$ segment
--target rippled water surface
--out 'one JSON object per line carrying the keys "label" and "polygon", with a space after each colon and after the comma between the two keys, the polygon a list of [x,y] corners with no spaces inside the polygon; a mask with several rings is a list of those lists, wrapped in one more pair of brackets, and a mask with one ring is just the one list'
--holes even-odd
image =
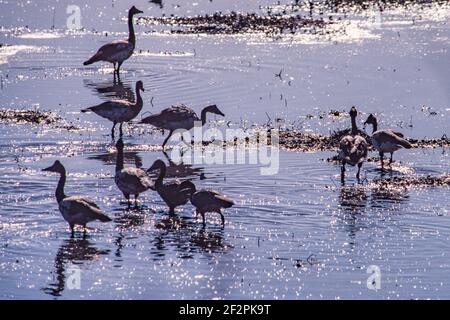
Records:
{"label": "rippled water surface", "polygon": [[[351,13],[335,23],[346,32],[316,35],[301,33],[277,36],[258,34],[215,35],[171,34],[145,24],[136,25],[137,48],[134,56],[124,63],[120,82],[113,78],[111,65],[99,63],[85,67],[81,64],[103,43],[127,36],[126,11],[133,3],[148,16],[188,15],[236,11],[266,14],[268,10],[284,10],[289,1],[273,6],[273,1],[163,1],[163,8],[150,2],[114,1],[80,2],[83,31],[66,31],[66,8],[72,1],[37,1],[17,2],[0,0],[0,108],[54,111],[77,131],[61,126],[0,121],[0,299],[99,298],[194,299],[371,299],[450,298],[450,188],[417,186],[378,188],[369,182],[381,178],[447,174],[450,170],[448,148],[400,150],[394,154],[393,172],[382,174],[374,161],[363,165],[361,185],[355,180],[355,168],[349,168],[345,184],[341,185],[339,165],[325,160],[335,155],[334,151],[304,153],[280,150],[278,175],[261,175],[259,164],[169,164],[169,178],[192,179],[198,186],[216,188],[235,200],[236,205],[225,212],[226,224],[222,228],[219,217],[211,214],[204,229],[193,213],[191,204],[177,209],[178,218],[170,218],[163,202],[154,191],[142,194],[139,208],[128,209],[114,182],[115,150],[110,134],[111,123],[95,115],[79,113],[82,109],[116,97],[134,99],[135,81],[144,81],[144,107],[138,119],[181,101],[199,111],[206,105],[217,104],[227,117],[211,117],[207,127],[248,127],[276,121],[279,125],[324,134],[350,126],[348,117],[329,116],[329,110],[344,111],[356,104],[360,112],[360,125],[369,113],[377,113],[382,127],[392,127],[413,138],[450,136],[449,26],[450,6],[441,6],[409,9],[393,8],[379,16],[374,12]],[[68,170],[67,195],[90,195],[114,221],[106,224],[92,223],[85,238],[79,232],[72,238],[67,224],[60,215],[54,195],[58,177],[40,171],[59,158]],[[159,146],[164,136],[134,123],[125,127],[125,165],[148,168],[157,158],[169,163],[170,152],[164,155]],[[374,264],[381,270],[381,289],[367,289],[367,268]],[[70,287],[69,279],[75,267],[81,272],[80,289]]]}

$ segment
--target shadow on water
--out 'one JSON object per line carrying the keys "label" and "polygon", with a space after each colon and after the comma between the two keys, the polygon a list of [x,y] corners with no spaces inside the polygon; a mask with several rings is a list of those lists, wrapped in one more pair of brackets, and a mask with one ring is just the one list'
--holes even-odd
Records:
{"label": "shadow on water", "polygon": [[370,188],[361,184],[349,185],[341,185],[339,196],[339,203],[342,211],[342,215],[340,215],[339,222],[348,236],[349,240],[349,244],[352,248],[356,243],[356,236],[359,231],[369,228],[374,224],[376,227],[375,219],[380,219],[374,214],[374,210],[378,209],[390,213],[394,213],[399,211],[399,207],[409,199],[408,189],[404,188],[398,189]]}
{"label": "shadow on water", "polygon": [[[107,152],[93,155],[88,157],[87,159],[92,160],[98,160],[102,162],[106,165],[114,165],[116,164],[117,152],[115,148],[115,146],[113,146],[115,151],[111,152]],[[143,164],[143,162],[142,157],[137,153],[139,152],[131,151],[127,151],[129,152],[124,152],[124,163],[129,164],[133,164],[138,168],[142,168]]]}
{"label": "shadow on water", "polygon": [[67,282],[69,277],[76,272],[83,263],[97,259],[101,255],[105,255],[109,254],[110,250],[101,250],[97,248],[85,237],[81,238],[71,238],[63,241],[56,254],[54,262],[54,282],[51,283],[46,287],[41,290],[48,294],[57,297],[61,296],[66,287]]}
{"label": "shadow on water", "polygon": [[162,218],[155,226],[158,232],[154,239],[151,242],[153,247],[149,252],[154,256],[153,260],[164,260],[166,253],[169,249],[175,250],[181,259],[193,259],[197,253],[206,255],[214,253],[224,253],[233,247],[224,241],[224,231],[222,227],[218,227],[211,229],[202,228],[193,218],[189,218],[174,216],[167,216]]}
{"label": "shadow on water", "polygon": [[102,99],[119,99],[126,100],[131,102],[135,102],[135,95],[132,82],[130,81],[122,82],[118,77],[114,76],[113,80],[105,80],[97,82],[92,81],[84,78],[83,83],[86,88],[90,89],[98,96]]}
{"label": "shadow on water", "polygon": [[125,245],[123,240],[127,238],[126,233],[131,230],[133,232],[140,228],[144,226],[146,222],[146,215],[148,211],[146,207],[132,207],[134,208],[121,209],[115,210],[120,212],[114,220],[116,227],[117,232],[114,241],[116,248],[115,255],[117,259],[115,260],[122,262],[122,251]]}
{"label": "shadow on water", "polygon": [[206,179],[204,172],[204,168],[203,167],[199,167],[195,168],[190,164],[184,164],[183,162],[177,163],[173,162],[169,155],[164,151],[162,152],[166,159],[168,163],[167,168],[166,177],[173,177],[184,178],[189,177],[198,176],[200,180],[202,180]]}

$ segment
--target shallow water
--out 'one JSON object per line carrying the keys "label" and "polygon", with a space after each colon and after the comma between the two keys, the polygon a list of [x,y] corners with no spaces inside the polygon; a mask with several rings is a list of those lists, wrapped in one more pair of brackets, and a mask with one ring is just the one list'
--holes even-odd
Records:
{"label": "shallow water", "polygon": [[[115,148],[109,135],[111,124],[95,115],[81,114],[79,110],[113,97],[134,98],[134,84],[138,79],[144,81],[144,108],[139,118],[181,101],[199,111],[208,104],[217,104],[227,117],[212,117],[208,126],[248,127],[278,118],[278,125],[324,133],[350,126],[348,118],[327,116],[329,110],[348,110],[353,104],[359,108],[361,124],[369,112],[377,112],[382,125],[398,129],[413,138],[449,136],[450,97],[448,72],[450,30],[445,21],[450,11],[433,9],[406,13],[400,9],[384,13],[376,28],[359,15],[347,19],[357,21],[345,35],[323,36],[296,35],[273,38],[260,35],[208,36],[150,33],[152,26],[137,25],[137,53],[124,64],[120,84],[114,82],[110,65],[95,64],[84,68],[81,63],[103,43],[126,35],[126,22],[122,20],[132,1],[102,1],[94,8],[81,0],[83,32],[65,32],[65,0],[55,6],[54,31],[51,5],[31,0],[28,5],[0,1],[0,43],[11,45],[0,47],[1,108],[53,110],[81,130],[72,131],[41,125],[0,123],[0,298],[14,298],[116,298],[285,299],[450,298],[449,215],[449,187],[417,187],[381,190],[367,184],[381,175],[376,162],[363,165],[363,184],[356,184],[354,167],[348,170],[345,186],[341,186],[339,165],[325,161],[333,152],[304,153],[281,151],[278,175],[261,176],[260,165],[185,165],[169,168],[172,177],[193,179],[198,186],[216,188],[236,200],[236,206],[225,211],[226,225],[222,229],[218,216],[211,215],[205,228],[195,219],[190,205],[178,209],[179,219],[169,219],[166,208],[156,193],[149,191],[141,196],[141,208],[128,211],[114,182]],[[58,177],[39,171],[59,158],[69,171],[66,193],[89,195],[114,219],[110,224],[91,223],[86,239],[79,233],[72,239],[53,196]],[[406,149],[396,152],[393,175],[439,175],[450,171],[448,149]],[[125,165],[148,168],[157,157],[169,162],[158,146],[164,136],[134,124],[125,130]],[[231,10],[257,12],[271,1],[230,5],[227,0],[186,2],[164,1],[163,9],[149,3],[140,8],[147,15],[189,15]],[[368,266],[377,264],[381,272],[381,288],[377,291],[366,288]],[[75,266],[81,270],[81,289],[68,288],[67,280]]]}

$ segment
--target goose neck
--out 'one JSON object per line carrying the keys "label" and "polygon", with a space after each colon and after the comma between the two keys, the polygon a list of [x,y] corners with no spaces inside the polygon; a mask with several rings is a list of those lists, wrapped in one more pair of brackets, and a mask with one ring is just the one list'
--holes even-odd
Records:
{"label": "goose neck", "polygon": [[55,194],[56,198],[59,204],[66,196],[64,192],[64,188],[66,181],[66,172],[64,171],[60,173],[60,177],[57,188]]}
{"label": "goose neck", "polygon": [[129,33],[129,37],[128,41],[134,46],[135,46],[135,41],[136,41],[134,29],[133,22],[133,14],[130,12],[129,11],[128,18],[128,23]]}

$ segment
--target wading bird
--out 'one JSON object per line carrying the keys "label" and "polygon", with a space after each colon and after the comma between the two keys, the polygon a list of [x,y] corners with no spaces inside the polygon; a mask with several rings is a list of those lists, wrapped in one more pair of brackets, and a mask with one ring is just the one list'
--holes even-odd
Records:
{"label": "wading bird", "polygon": [[120,136],[123,136],[122,126],[124,122],[128,122],[135,118],[139,113],[142,109],[143,105],[143,101],[140,92],[141,90],[145,92],[142,81],[136,81],[136,93],[137,99],[135,103],[125,100],[115,100],[107,101],[96,106],[91,107],[81,110],[82,113],[93,112],[100,116],[113,122],[113,126],[111,132],[112,137],[114,140],[115,132],[115,128],[118,123],[120,123]]}
{"label": "wading bird", "polygon": [[340,141],[340,145],[339,158],[342,162],[341,179],[343,182],[345,171],[346,171],[345,166],[347,164],[354,166],[357,165],[358,167],[357,175],[356,176],[359,181],[360,177],[360,170],[364,161],[366,160],[368,152],[367,142],[362,136],[358,135],[358,129],[356,123],[357,111],[355,107],[352,107],[350,111],[351,122],[352,124],[351,134],[343,137]]}
{"label": "wading bird", "polygon": [[390,153],[391,155],[389,165],[393,163],[393,153],[403,147],[404,148],[408,149],[412,148],[412,144],[405,140],[403,134],[389,129],[378,130],[378,125],[376,117],[372,114],[370,114],[367,119],[364,123],[364,125],[369,124],[373,125],[373,130],[371,138],[372,144],[374,148],[378,151],[380,156],[381,168],[384,169],[384,153]]}
{"label": "wading bird", "polygon": [[159,170],[159,175],[155,182],[155,189],[160,196],[169,207],[169,212],[171,215],[175,214],[175,208],[178,206],[185,205],[189,201],[190,195],[188,189],[184,190],[180,189],[180,182],[175,181],[165,184],[162,182],[166,174],[166,167],[165,163],[161,160],[156,160],[147,172],[147,173],[155,170]]}
{"label": "wading bird", "polygon": [[162,145],[163,150],[165,150],[165,145],[175,130],[180,129],[189,130],[193,128],[196,121],[201,121],[202,126],[204,126],[206,122],[206,114],[209,113],[225,116],[218,108],[216,105],[211,105],[204,108],[201,112],[201,117],[199,118],[195,112],[190,108],[184,105],[178,105],[163,109],[160,113],[149,116],[141,120],[141,124],[149,124],[157,128],[170,131],[168,137],[164,141]]}
{"label": "wading bird", "polygon": [[205,214],[208,212],[212,212],[219,213],[221,217],[222,225],[226,224],[225,223],[225,219],[221,209],[225,208],[229,208],[234,205],[234,201],[226,197],[218,192],[214,190],[209,190],[205,189],[197,190],[195,185],[190,181],[185,181],[181,183],[180,189],[185,193],[187,189],[190,196],[190,200],[192,204],[196,209],[196,214],[202,216],[203,225],[205,225]]}
{"label": "wading bird", "polygon": [[89,65],[96,62],[100,61],[104,61],[108,62],[113,63],[114,68],[114,72],[119,76],[120,68],[123,62],[129,58],[133,54],[135,47],[136,41],[134,29],[133,24],[133,16],[136,14],[143,13],[143,11],[139,10],[134,6],[129,9],[128,16],[128,21],[129,35],[128,39],[124,40],[120,40],[114,41],[103,46],[88,60],[83,63],[85,65]]}
{"label": "wading bird", "polygon": [[142,193],[150,189],[154,189],[154,183],[151,178],[147,175],[146,171],[139,168],[131,167],[124,168],[124,156],[123,152],[124,148],[124,144],[122,139],[119,139],[116,144],[117,151],[115,179],[115,182],[120,191],[121,191],[127,200],[128,206],[130,208],[130,195],[134,195],[135,202],[135,206],[137,206],[137,199],[140,193]]}
{"label": "wading bird", "polygon": [[74,225],[82,225],[86,233],[86,224],[93,221],[98,220],[102,222],[108,222],[112,220],[106,215],[102,211],[92,200],[81,196],[69,196],[65,195],[64,190],[66,179],[66,170],[59,160],[56,160],[53,165],[42,170],[43,171],[59,173],[60,177],[55,195],[59,206],[59,209],[63,217],[69,224],[72,234],[74,233]]}

